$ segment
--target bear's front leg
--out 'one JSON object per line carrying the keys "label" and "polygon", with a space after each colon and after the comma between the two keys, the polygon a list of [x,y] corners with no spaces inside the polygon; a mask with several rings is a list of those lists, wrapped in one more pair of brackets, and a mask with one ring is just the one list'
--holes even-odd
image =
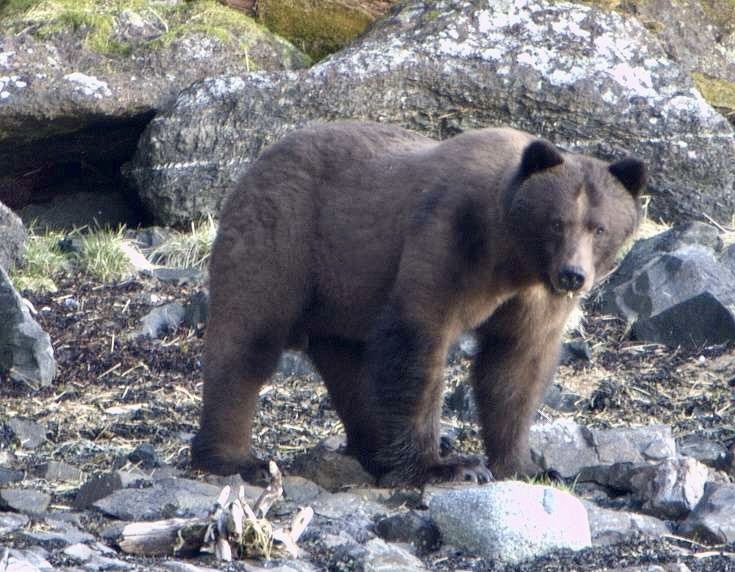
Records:
{"label": "bear's front leg", "polygon": [[528,431],[543,392],[553,375],[557,365],[562,331],[574,303],[567,298],[541,292],[519,295],[502,306],[477,331],[480,344],[480,351],[473,365],[472,377],[488,462],[496,478],[504,478],[534,472],[529,453]]}
{"label": "bear's front leg", "polygon": [[492,476],[482,460],[476,457],[440,456],[439,424],[443,389],[442,373],[448,344],[447,336],[440,325],[418,318],[405,310],[401,303],[393,301],[384,309],[368,342],[367,352],[370,410],[373,414],[374,434],[356,447],[356,452],[365,466],[379,477],[383,485],[418,484],[433,481],[457,480],[483,482],[491,480]]}

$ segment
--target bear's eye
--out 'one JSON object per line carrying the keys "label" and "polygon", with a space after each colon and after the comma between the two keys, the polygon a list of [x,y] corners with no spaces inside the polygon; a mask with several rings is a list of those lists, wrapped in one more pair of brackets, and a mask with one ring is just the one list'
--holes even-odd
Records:
{"label": "bear's eye", "polygon": [[551,231],[555,233],[559,234],[563,232],[563,225],[562,221],[558,220],[555,220],[551,222],[550,227]]}
{"label": "bear's eye", "polygon": [[606,229],[602,226],[598,226],[594,228],[594,233],[596,237],[599,237],[606,233]]}

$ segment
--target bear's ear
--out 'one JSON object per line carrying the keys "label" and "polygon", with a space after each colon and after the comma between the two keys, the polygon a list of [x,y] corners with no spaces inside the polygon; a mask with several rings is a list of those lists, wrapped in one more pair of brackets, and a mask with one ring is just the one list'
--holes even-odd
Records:
{"label": "bear's ear", "polygon": [[532,142],[525,148],[521,161],[520,174],[523,179],[533,174],[545,170],[563,163],[563,158],[559,150],[547,141],[540,139]]}
{"label": "bear's ear", "polygon": [[633,196],[637,197],[646,184],[647,180],[647,170],[645,164],[641,161],[633,157],[627,157],[609,165],[608,169],[611,174],[616,177]]}

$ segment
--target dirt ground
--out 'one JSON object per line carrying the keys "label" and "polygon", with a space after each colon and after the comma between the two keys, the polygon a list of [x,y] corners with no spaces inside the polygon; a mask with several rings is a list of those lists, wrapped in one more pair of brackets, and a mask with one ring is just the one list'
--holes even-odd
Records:
{"label": "dirt ground", "polygon": [[[140,443],[151,443],[164,461],[188,472],[188,440],[196,429],[201,397],[201,354],[204,332],[200,329],[180,330],[161,340],[135,340],[131,334],[151,307],[169,301],[186,301],[192,291],[186,287],[163,285],[151,278],[138,278],[115,285],[103,285],[74,277],[60,280],[57,294],[27,295],[38,312],[37,319],[52,338],[60,374],[52,387],[31,394],[3,380],[0,384],[0,428],[7,419],[22,415],[48,427],[48,443],[33,451],[18,449],[0,431],[0,460],[29,470],[51,459],[63,460],[84,470],[88,477],[126,464],[126,456]],[[571,336],[589,342],[592,360],[561,367],[555,381],[580,396],[572,413],[565,414],[584,424],[604,427],[656,423],[671,424],[677,437],[698,433],[729,447],[735,442],[735,349],[732,345],[685,351],[629,341],[622,321],[598,314],[590,307],[583,326],[584,333]],[[292,458],[329,435],[341,433],[341,425],[330,404],[325,388],[314,376],[280,378],[263,387],[254,433],[255,446],[261,455],[274,457],[287,474]],[[601,569],[635,564],[683,561],[693,570],[735,570],[735,561],[718,555],[720,551],[735,552],[734,546],[711,549],[686,540],[666,539],[608,547],[536,562],[518,570]],[[491,564],[441,553],[425,559],[433,569],[494,569]],[[30,478],[23,484],[53,492],[55,508],[69,507],[78,487]],[[444,420],[454,429],[458,449],[480,450],[476,425],[446,416]],[[448,369],[449,390],[467,376],[467,363]],[[550,420],[562,414],[544,405],[538,415]]]}

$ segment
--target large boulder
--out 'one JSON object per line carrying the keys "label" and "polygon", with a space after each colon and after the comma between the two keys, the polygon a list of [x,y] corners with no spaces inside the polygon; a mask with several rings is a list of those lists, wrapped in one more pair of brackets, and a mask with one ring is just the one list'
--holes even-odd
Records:
{"label": "large boulder", "polygon": [[217,212],[225,192],[264,148],[290,130],[312,121],[354,117],[397,123],[441,138],[472,127],[508,124],[546,137],[564,147],[610,159],[632,152],[642,157],[650,165],[654,215],[670,218],[709,215],[727,220],[735,210],[735,147],[733,131],[728,122],[705,102],[686,73],[668,58],[657,39],[635,20],[591,7],[547,0],[462,2],[410,2],[402,5],[372,27],[363,38],[308,71],[252,74],[207,79],[182,92],[173,107],[155,118],[143,136],[129,171],[143,200],[161,221],[176,224]]}
{"label": "large boulder", "polygon": [[32,316],[28,307],[14,288],[5,270],[0,266],[0,374],[9,376],[13,380],[34,389],[50,385],[57,371],[49,335],[45,333]]}
{"label": "large boulder", "polygon": [[735,340],[735,267],[732,263],[733,247],[723,249],[723,243],[716,228],[701,222],[682,225],[648,239],[637,242],[602,290],[600,299],[604,311],[619,315],[632,324],[631,333],[636,339],[674,346],[698,347]]}
{"label": "large boulder", "polygon": [[25,245],[27,237],[27,233],[20,218],[16,215],[7,207],[0,202],[0,266],[8,271],[12,270],[15,266],[21,263],[25,252]]}
{"label": "large boulder", "polygon": [[176,0],[169,2],[105,3],[96,7],[94,14],[69,2],[33,6],[29,3],[11,3],[0,8],[0,200],[15,209],[46,196],[57,181],[75,177],[82,181],[94,178],[97,190],[113,186],[120,164],[131,156],[139,135],[155,111],[171,102],[182,88],[211,74],[238,74],[254,69],[288,69],[305,65],[309,60],[285,40],[280,39],[244,15],[212,1],[194,3]]}

